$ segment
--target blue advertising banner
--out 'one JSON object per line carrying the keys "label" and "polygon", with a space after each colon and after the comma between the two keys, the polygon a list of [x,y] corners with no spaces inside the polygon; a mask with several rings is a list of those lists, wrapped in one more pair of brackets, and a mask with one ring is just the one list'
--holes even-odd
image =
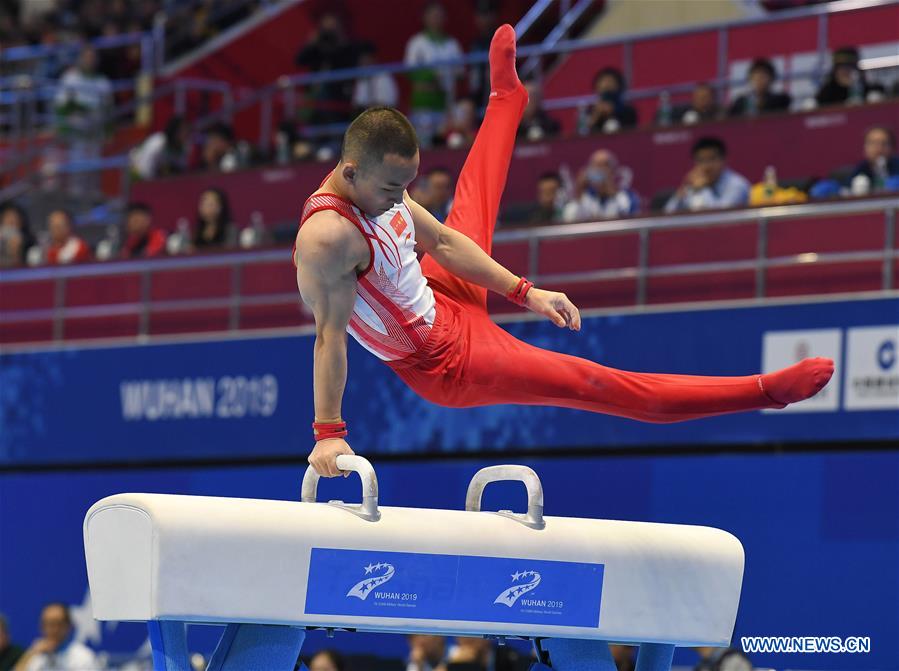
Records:
{"label": "blue advertising banner", "polygon": [[[783,366],[809,355],[832,356],[838,367],[831,384],[814,400],[774,412],[750,412],[676,424],[658,425],[568,409],[508,405],[460,410],[439,407],[421,399],[378,360],[351,342],[343,414],[350,426],[349,442],[356,451],[367,455],[552,448],[746,444],[851,440],[894,440],[899,438],[899,365],[895,354],[899,340],[899,298],[596,316],[584,319],[582,330],[575,334],[539,320],[504,324],[512,334],[535,345],[591,359],[608,366],[634,371],[718,375],[746,375]],[[72,347],[0,354],[0,465],[305,456],[312,449],[312,335],[88,348]]]}
{"label": "blue advertising banner", "polygon": [[306,614],[348,615],[395,618],[536,624],[589,627],[598,627],[604,566],[600,564],[490,557],[312,548],[305,610]]}

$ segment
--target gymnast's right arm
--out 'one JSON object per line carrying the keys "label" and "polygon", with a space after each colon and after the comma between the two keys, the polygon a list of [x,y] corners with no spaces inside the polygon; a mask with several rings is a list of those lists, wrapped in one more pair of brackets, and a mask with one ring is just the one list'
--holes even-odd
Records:
{"label": "gymnast's right arm", "polygon": [[[368,264],[369,251],[366,243],[353,224],[331,211],[322,211],[309,217],[298,233],[296,258],[298,286],[303,300],[313,313],[316,326],[316,337],[314,349],[314,389],[315,421],[320,422],[341,421],[341,404],[347,376],[346,331],[353,309],[358,270]],[[318,441],[309,458],[309,462],[321,476],[332,477],[342,474],[336,466],[336,457],[341,454],[354,454],[347,442],[340,437]]]}

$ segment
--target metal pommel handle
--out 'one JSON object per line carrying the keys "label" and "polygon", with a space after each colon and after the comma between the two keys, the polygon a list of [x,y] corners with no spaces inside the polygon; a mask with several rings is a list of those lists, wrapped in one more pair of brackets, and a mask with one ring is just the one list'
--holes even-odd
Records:
{"label": "metal pommel handle", "polygon": [[[352,471],[359,474],[362,485],[362,503],[358,505],[352,505],[335,502],[339,507],[347,509],[365,519],[372,521],[380,520],[380,513],[378,507],[378,485],[376,473],[371,463],[366,459],[358,455],[339,455],[336,459],[336,466],[343,471]],[[317,498],[317,490],[320,476],[310,464],[305,473],[302,482],[301,501],[307,503],[315,503]]]}
{"label": "metal pommel handle", "polygon": [[538,476],[531,468],[519,465],[499,465],[481,469],[473,477],[469,485],[466,496],[466,511],[481,511],[481,500],[484,489],[490,483],[500,481],[519,481],[524,483],[527,489],[528,501],[527,513],[523,515],[500,512],[535,529],[541,529],[545,527],[543,516],[544,501],[542,485]]}

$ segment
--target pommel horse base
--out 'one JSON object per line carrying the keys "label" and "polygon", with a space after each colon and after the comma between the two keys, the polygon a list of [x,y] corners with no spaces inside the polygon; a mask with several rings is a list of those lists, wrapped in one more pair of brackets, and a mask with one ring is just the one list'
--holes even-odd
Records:
{"label": "pommel horse base", "polygon": [[[495,466],[476,472],[467,491],[465,511],[379,507],[375,469],[361,456],[338,456],[338,468],[358,472],[364,489],[361,504],[316,503],[318,475],[309,467],[303,481],[301,502],[148,494],[120,494],[100,500],[86,513],[84,539],[94,616],[100,620],[148,622],[155,671],[189,671],[186,623],[226,624],[226,629],[208,667],[209,671],[293,671],[308,629],[314,628],[528,639],[534,642],[540,663],[558,671],[615,671],[608,642],[639,645],[637,671],[668,671],[676,646],[729,646],[739,603],[744,561],[741,542],[724,531],[707,527],[543,516],[543,488],[535,472],[523,466]],[[528,497],[527,513],[481,511],[481,495],[488,483],[512,479],[524,483]]]}

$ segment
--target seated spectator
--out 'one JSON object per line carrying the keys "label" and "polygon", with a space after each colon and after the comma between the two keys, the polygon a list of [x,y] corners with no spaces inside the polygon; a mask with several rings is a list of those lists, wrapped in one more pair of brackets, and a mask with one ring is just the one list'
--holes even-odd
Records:
{"label": "seated spectator", "polygon": [[622,73],[614,67],[606,67],[598,72],[594,80],[594,90],[597,100],[587,114],[586,127],[591,132],[614,132],[621,128],[630,128],[636,126],[638,120],[636,110],[624,101],[624,95],[626,86]]}
{"label": "seated spectator", "polygon": [[610,644],[609,649],[616,667],[617,671],[635,671],[636,665],[636,652],[637,648],[635,646]]}
{"label": "seated spectator", "polygon": [[50,236],[50,245],[47,251],[47,263],[51,265],[77,263],[88,261],[91,257],[91,251],[88,245],[83,240],[72,233],[73,217],[68,211],[61,209],[53,210],[48,216],[47,225]]}
{"label": "seated spectator", "polygon": [[310,660],[308,666],[309,671],[347,671],[347,665],[342,655],[334,650],[327,649],[317,652]]}
{"label": "seated spectator", "polygon": [[419,634],[412,634],[407,636],[410,649],[407,661],[406,671],[436,671],[445,669],[446,659],[446,639],[442,636]]}
{"label": "seated spectator", "polygon": [[30,230],[29,219],[26,211],[21,207],[13,203],[6,203],[0,207],[0,267],[17,267],[25,264],[27,251],[34,244],[35,240]]}
{"label": "seated spectator", "polygon": [[[379,106],[396,107],[399,99],[399,91],[393,76],[389,73],[381,72],[381,73],[357,79],[354,86],[352,97],[352,104],[355,110],[361,111],[369,107]],[[377,65],[375,46],[371,43],[365,43],[359,47],[359,67],[366,67]]]}
{"label": "seated spectator", "polygon": [[[409,119],[415,128],[422,146],[426,148],[431,146],[435,134],[444,122],[449,102],[455,97],[456,79],[463,73],[459,67],[442,67],[438,69],[421,69],[410,72],[408,76],[412,84]],[[426,65],[437,62],[451,60],[462,56],[462,51],[458,41],[445,33],[446,11],[440,2],[430,1],[423,11],[423,30],[412,37],[406,45],[404,61],[407,66]]]}
{"label": "seated spectator", "polygon": [[726,146],[721,139],[713,137],[702,137],[694,144],[691,151],[694,166],[686,175],[681,186],[669,200],[665,207],[666,212],[692,211],[727,208],[745,206],[748,202],[750,186],[748,180],[727,167],[726,160]]}
{"label": "seated spectator", "polygon": [[[489,47],[493,36],[500,23],[497,13],[496,0],[477,0],[475,7],[474,23],[475,29],[475,36],[468,49],[469,54],[489,52]],[[484,108],[489,101],[490,86],[489,81],[489,67],[487,62],[473,64],[469,65],[468,87],[470,96],[478,108]]]}
{"label": "seated spectator", "polygon": [[36,639],[17,662],[14,671],[93,671],[100,668],[100,663],[92,650],[83,644],[72,639],[72,623],[68,607],[62,603],[50,603],[43,608],[40,618],[40,626],[41,638]]}
{"label": "seated spectator", "polygon": [[132,172],[141,179],[149,179],[181,173],[186,170],[189,145],[189,126],[182,116],[172,116],[166,124],[164,130],[152,134],[139,146],[132,153],[130,158]]}
{"label": "seated spectator", "polygon": [[436,167],[426,173],[422,184],[416,185],[415,191],[412,196],[414,200],[424,207],[441,222],[445,221],[452,204],[453,194],[453,179],[451,174],[446,168]]}
{"label": "seated spectator", "polygon": [[744,653],[736,649],[732,648],[698,647],[695,649],[699,656],[699,660],[695,666],[693,671],[752,671],[754,667],[752,663]]}
{"label": "seated spectator", "polygon": [[201,194],[198,204],[196,224],[197,225],[193,241],[194,248],[200,250],[225,246],[227,242],[232,223],[230,207],[227,196],[221,189],[211,188]]}
{"label": "seated spectator", "polygon": [[540,83],[536,81],[530,81],[525,84],[529,97],[517,133],[517,138],[532,141],[538,141],[558,135],[560,128],[559,122],[548,114],[542,107],[542,88]]}
{"label": "seated spectator", "polygon": [[875,99],[884,94],[883,86],[868,83],[858,64],[859,58],[858,48],[852,47],[844,47],[835,51],[832,58],[832,67],[828,78],[819,90],[816,96],[817,103],[822,106],[827,105],[843,104],[849,102],[862,102]]}
{"label": "seated spectator", "polygon": [[163,231],[153,226],[151,207],[143,203],[133,202],[126,207],[126,219],[125,223],[126,235],[122,250],[122,257],[127,258],[147,258],[161,255],[165,252],[166,235]]}
{"label": "seated spectator", "polygon": [[0,613],[0,671],[12,671],[17,662],[24,652],[24,649],[12,642],[9,636],[8,625],[5,617]]}
{"label": "seated spectator", "polygon": [[729,110],[729,116],[754,116],[758,114],[789,110],[792,98],[787,94],[773,91],[772,87],[777,77],[777,71],[769,59],[761,58],[754,61],[749,70],[749,92],[740,96],[734,101]]}
{"label": "seated spectator", "polygon": [[[690,125],[717,120],[721,117],[722,113],[717,101],[717,94],[714,88],[707,83],[698,83],[692,93],[690,104],[676,107],[672,110],[670,122]],[[663,119],[661,119],[662,109],[657,112],[656,123],[662,123]]]}
{"label": "seated spectator", "polygon": [[238,154],[235,144],[234,130],[227,124],[220,122],[212,125],[207,131],[202,149],[203,169],[214,172],[231,172],[237,169],[240,163]]}
{"label": "seated spectator", "polygon": [[[355,67],[357,60],[354,45],[347,37],[340,17],[335,11],[327,11],[320,16],[317,29],[310,40],[299,50],[295,57],[295,64],[300,67],[307,68],[314,72],[324,72]],[[310,88],[310,97],[316,103],[309,122],[315,124],[333,123],[346,120],[349,110],[346,105],[352,94],[353,80],[339,80],[313,84]]]}
{"label": "seated spectator", "polygon": [[530,660],[522,656],[510,646],[494,647],[490,640],[482,637],[460,637],[456,637],[456,644],[451,647],[447,656],[446,671],[527,671],[530,665]]}
{"label": "seated spectator", "polygon": [[883,126],[875,126],[868,129],[865,134],[863,148],[864,160],[858,164],[850,177],[850,185],[857,177],[862,175],[867,178],[870,191],[879,191],[884,189],[897,190],[899,184],[890,188],[894,181],[899,178],[899,157],[896,153],[896,138],[892,130]]}
{"label": "seated spectator", "polygon": [[438,146],[443,146],[453,149],[470,146],[474,141],[478,127],[477,110],[474,102],[469,98],[463,98],[454,105],[452,113],[436,138],[434,144]]}
{"label": "seated spectator", "polygon": [[600,219],[611,219],[629,216],[639,212],[639,199],[637,195],[622,184],[621,174],[616,156],[608,150],[597,150],[591,156],[587,165],[580,172],[576,181],[573,199],[564,206],[562,219],[566,222],[576,222]]}
{"label": "seated spectator", "polygon": [[559,174],[554,172],[547,172],[538,178],[536,189],[536,203],[526,216],[523,223],[530,226],[539,226],[553,224],[562,220],[562,207],[564,200],[564,192],[561,178]]}

